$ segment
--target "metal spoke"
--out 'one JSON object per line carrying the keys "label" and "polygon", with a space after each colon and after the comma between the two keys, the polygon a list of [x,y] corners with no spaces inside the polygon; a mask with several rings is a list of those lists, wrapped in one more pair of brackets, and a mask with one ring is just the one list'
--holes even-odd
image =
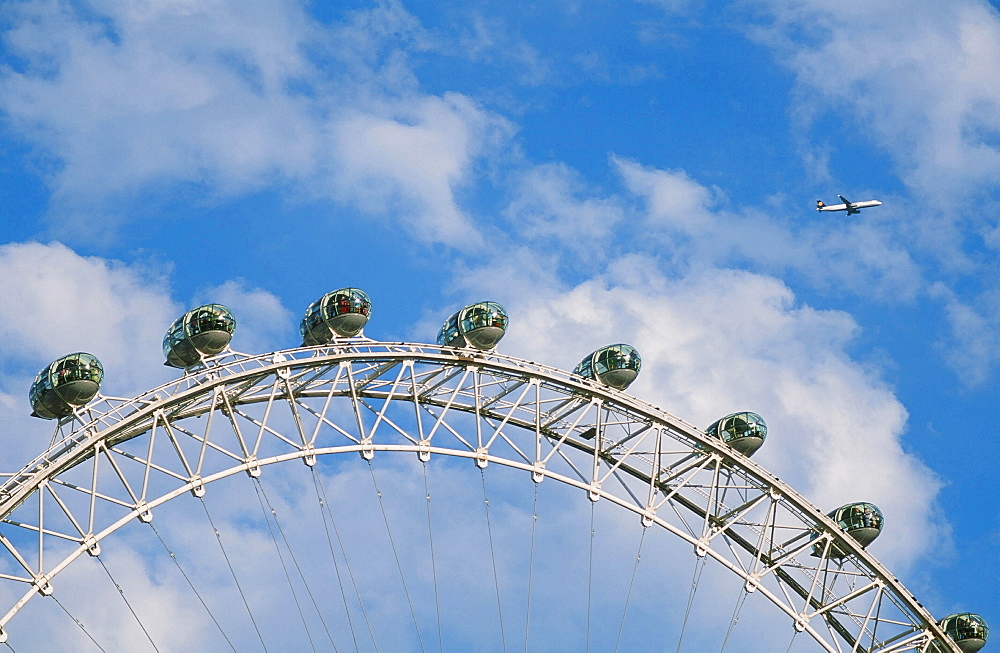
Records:
{"label": "metal spoke", "polygon": [[262,647],[267,651],[267,647],[259,627],[247,600],[246,596],[223,544],[220,532],[216,526],[203,497],[199,497],[200,501],[219,546],[244,606],[251,621]]}
{"label": "metal spoke", "polygon": [[534,492],[532,514],[532,522],[530,540],[529,562],[528,566],[527,583],[526,613],[525,624],[525,642],[524,651],[527,653],[529,646],[530,623],[531,613],[531,604],[535,555],[535,546],[536,530],[538,518],[538,488],[539,484],[536,480],[534,484]]}
{"label": "metal spoke", "polygon": [[[13,597],[0,616],[0,642],[6,641],[8,624],[32,597],[52,595],[52,579],[85,553],[97,553],[99,542],[135,519],[148,523],[155,508],[189,492],[199,498],[261,645],[266,643],[203,497],[206,485],[239,473],[256,476],[264,465],[360,453],[367,461],[421,650],[425,642],[371,463],[375,452],[417,454],[424,463],[424,489],[439,651],[449,624],[440,597],[441,568],[432,519],[426,461],[434,454],[475,461],[482,468],[492,463],[530,473],[535,483],[525,620],[525,650],[531,634],[531,605],[539,586],[536,577],[537,484],[546,477],[637,515],[645,528],[658,528],[695,551],[698,559],[737,575],[744,588],[721,648],[729,646],[746,594],[758,592],[824,651],[915,651],[932,647],[955,650],[935,620],[886,568],[808,501],[765,470],[690,424],[624,393],[564,371],[501,354],[426,345],[350,339],[322,347],[306,347],[253,356],[230,351],[202,362],[180,377],[133,399],[100,396],[56,426],[52,446],[0,484],[0,595]],[[312,477],[352,641],[359,644],[338,559],[341,554],[375,649],[375,633],[316,472]],[[588,544],[587,649],[602,637],[595,588],[595,508],[592,502]],[[272,508],[266,494],[259,496],[279,556],[287,551],[315,606],[319,604]],[[506,648],[499,566],[485,477],[481,474],[494,573],[501,644]],[[618,634],[623,639],[625,616],[637,603],[630,581]],[[684,613],[685,628],[691,613],[693,592]],[[218,628],[219,622],[185,578]],[[285,570],[297,604],[291,569]]]}
{"label": "metal spoke", "polygon": [[[63,611],[81,630],[98,649],[104,653],[105,649],[99,644],[93,636],[86,628],[82,622],[69,612],[69,611],[59,600],[54,594],[50,596]],[[8,642],[6,643],[9,648],[13,649]]]}
{"label": "metal spoke", "polygon": [[620,646],[626,618],[638,567],[641,557],[642,547],[648,527],[643,526],[631,574],[626,597],[622,611],[622,615],[615,646],[616,653]]}
{"label": "metal spoke", "polygon": [[113,576],[100,555],[94,557],[100,564],[120,595],[130,612],[155,651],[159,650],[145,626],[126,596],[123,589]]}
{"label": "metal spoke", "polygon": [[496,597],[499,627],[502,650],[506,651],[506,646],[500,585],[496,557],[493,534],[490,516],[489,501],[486,484],[485,474],[485,470],[480,467],[484,503],[491,559]]}
{"label": "metal spoke", "polygon": [[159,541],[205,610],[229,646],[235,653],[236,649],[229,637],[226,634],[215,615],[206,603],[204,599],[195,586],[189,576],[184,570],[174,552],[170,549],[161,535],[154,525],[150,521],[149,525]]}
{"label": "metal spoke", "polygon": [[687,624],[689,619],[701,576],[705,566],[706,559],[703,555],[696,558],[695,566],[686,606],[676,649],[676,653],[680,653]]}
{"label": "metal spoke", "polygon": [[720,653],[724,652],[727,646],[731,636],[738,621],[739,615],[746,600],[749,595],[749,593],[742,588],[736,603],[724,640],[720,649]]}
{"label": "metal spoke", "polygon": [[315,653],[316,649],[315,643],[310,632],[308,624],[300,603],[280,547],[275,535],[262,498],[259,483],[255,483],[254,486],[257,496],[268,530],[282,569],[290,590],[299,616],[311,648]]}
{"label": "metal spoke", "polygon": [[343,556],[348,575],[350,579],[371,639],[376,651],[380,651],[359,589],[338,529],[328,502],[325,491],[317,476],[315,468],[311,468],[313,477],[314,486],[323,517],[324,526],[331,554],[342,595],[356,650],[358,645],[350,615],[350,611],[347,606],[347,600],[340,574],[326,518],[329,516],[329,524],[333,527],[334,533]]}
{"label": "metal spoke", "polygon": [[424,460],[422,464],[428,528],[428,534],[434,594],[435,611],[437,623],[437,632],[440,652],[444,650],[442,626],[437,574],[437,570],[431,514],[431,496],[429,488],[428,473],[428,463]]}
{"label": "metal spoke", "polygon": [[378,486],[370,459],[368,465],[372,481],[373,487],[377,495],[380,508],[389,542],[395,559],[397,569],[404,593],[408,606],[421,651],[425,651],[425,649],[412,599],[406,583],[405,577],[397,548],[394,541],[387,514],[384,504],[382,494]]}
{"label": "metal spoke", "polygon": [[595,519],[596,501],[591,501],[590,521],[588,551],[587,601],[586,608],[586,648],[589,653],[591,644],[592,603],[593,585],[593,569],[595,530]]}
{"label": "metal spoke", "polygon": [[273,506],[259,478],[258,476],[253,480],[263,499],[286,548],[294,566],[324,630],[336,653],[338,649],[305,573],[294,552]]}

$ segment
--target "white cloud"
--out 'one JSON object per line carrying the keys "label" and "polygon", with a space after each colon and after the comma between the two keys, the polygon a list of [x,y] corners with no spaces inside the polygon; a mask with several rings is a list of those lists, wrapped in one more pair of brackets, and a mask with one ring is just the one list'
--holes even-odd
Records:
{"label": "white cloud", "polygon": [[412,36],[408,43],[419,42],[419,30],[411,16],[394,4],[355,14],[352,23],[325,27],[306,16],[300,3],[286,2],[247,9],[242,2],[219,2],[103,3],[87,18],[62,4],[28,2],[18,6],[5,40],[24,65],[0,73],[0,107],[12,125],[50,161],[47,181],[52,190],[52,220],[71,223],[76,237],[91,237],[112,218],[123,221],[127,206],[149,193],[181,185],[210,199],[273,187],[296,187],[301,194],[357,204],[367,211],[405,215],[402,221],[422,240],[474,247],[479,237],[455,198],[483,150],[506,136],[507,124],[459,94],[420,95],[399,51],[398,29]]}
{"label": "white cloud", "polygon": [[[679,277],[664,276],[650,257],[634,255],[612,260],[588,281],[566,286],[542,268],[523,268],[516,256],[473,271],[465,282],[491,292],[506,305],[514,321],[501,350],[568,369],[593,348],[622,340],[638,346],[645,363],[634,393],[702,426],[729,411],[748,408],[761,412],[770,425],[770,438],[756,459],[825,509],[858,499],[875,501],[886,512],[890,526],[871,550],[898,573],[948,542],[934,509],[939,480],[900,447],[906,413],[883,383],[844,353],[859,328],[846,314],[798,305],[792,292],[774,277],[725,269],[705,269]],[[492,622],[492,573],[477,469],[470,464],[432,477],[438,554],[456,565],[440,572],[445,615],[469,615],[459,607],[475,595],[476,619],[462,620],[453,637],[473,643]],[[36,300],[66,283],[80,291],[79,306],[90,305],[98,317],[158,306],[161,314],[146,327],[159,341],[164,324],[180,313],[162,282],[151,287],[136,269],[79,256],[61,245],[9,245],[2,251],[17,288],[31,288],[30,274],[44,262],[63,273],[37,286]],[[382,533],[379,509],[365,467],[342,466],[328,482],[341,526],[351,532],[349,545],[378,634],[404,642],[413,640],[390,549]],[[241,573],[254,579],[245,586],[255,610],[269,625],[268,638],[292,628],[302,638],[284,579],[256,505],[243,478],[209,487],[209,500]],[[120,533],[140,555],[123,553],[109,542],[106,554],[154,638],[180,650],[214,630],[162,552],[155,553],[143,525],[136,524],[134,534]],[[575,494],[543,504],[539,551],[555,559],[537,559],[536,606],[558,600],[552,589],[572,581],[578,592],[587,586],[589,502]],[[429,570],[423,542],[424,496],[415,459],[376,459],[396,538],[406,537],[402,564],[412,588],[421,591],[418,609],[423,624],[433,623]],[[490,469],[491,507],[508,623],[520,623],[527,557],[525,496],[532,486],[522,472],[500,477]],[[169,525],[168,537],[188,571],[219,583],[200,583],[212,605],[237,606],[222,614],[240,615],[239,601],[206,525],[193,522],[194,500],[186,496],[157,511],[157,524]],[[635,516],[615,513],[599,526],[600,588],[593,609],[616,611],[621,607],[637,532]],[[324,551],[323,530],[309,507],[308,486],[297,464],[265,471],[280,517],[299,553]],[[230,304],[262,347],[268,347],[289,324],[288,313],[271,293],[232,281],[203,291],[204,299]],[[538,611],[533,642],[580,640],[581,600],[556,617]],[[141,645],[141,631],[109,629],[109,620],[74,598],[75,611],[106,644]],[[667,541],[644,551],[645,564],[681,584],[689,573]],[[128,319],[94,330],[124,357],[132,347]],[[658,612],[678,616],[683,596],[632,604],[634,619]],[[193,625],[190,639],[169,640],[168,625],[185,618]],[[27,340],[25,331],[38,322],[27,318],[5,336]],[[89,560],[79,561],[84,583],[99,584]],[[321,586],[328,603],[338,598],[332,577]],[[724,575],[706,578],[706,587],[731,587]],[[329,562],[320,562],[312,573],[330,576]],[[253,642],[249,624],[238,630]],[[614,632],[594,631],[598,638],[611,638]],[[529,261],[537,251],[521,253]]]}
{"label": "white cloud", "polygon": [[291,311],[284,307],[279,298],[270,292],[259,288],[248,289],[243,281],[230,281],[217,286],[204,289],[198,292],[194,304],[198,305],[210,303],[221,303],[231,310],[236,318],[237,328],[233,338],[232,346],[235,350],[250,354],[262,353],[297,346],[301,343],[297,332],[298,321]]}
{"label": "white cloud", "polygon": [[506,128],[506,122],[490,115],[460,94],[447,94],[443,97],[412,98],[388,108],[390,114],[382,116],[363,113],[350,113],[334,126],[337,158],[342,162],[341,174],[335,181],[339,194],[348,197],[367,210],[401,215],[424,240],[447,243],[460,249],[471,249],[481,243],[481,236],[455,200],[481,147],[501,137]]}
{"label": "white cloud", "polygon": [[508,61],[522,70],[517,79],[522,83],[528,85],[539,85],[552,79],[552,73],[549,64],[533,45],[519,35],[513,32],[501,21],[488,18],[482,15],[472,15],[466,30],[459,36],[457,45],[464,59],[490,63],[497,61]]}
{"label": "white cloud", "polygon": [[766,26],[758,25],[750,34],[776,51],[779,60],[793,71],[801,88],[801,102],[813,113],[822,110],[844,111],[855,119],[859,128],[890,154],[901,177],[924,203],[937,210],[993,192],[1000,180],[1000,81],[992,72],[1000,66],[1000,16],[992,6],[979,0],[965,0],[944,5],[936,2],[888,2],[866,5],[804,0],[795,3],[762,1],[753,4],[768,16]]}
{"label": "white cloud", "polygon": [[632,161],[613,157],[612,162],[630,192],[646,204],[636,219],[647,228],[658,255],[669,260],[681,270],[700,266],[743,267],[779,275],[792,271],[819,287],[873,296],[885,301],[911,300],[921,291],[921,272],[906,250],[886,227],[872,222],[859,222],[847,225],[829,221],[807,222],[786,217],[780,206],[768,213],[746,208],[732,210],[724,207],[718,191],[705,187],[683,171],[668,171],[645,167]]}
{"label": "white cloud", "polygon": [[0,358],[19,364],[42,367],[61,355],[77,351],[89,351],[102,360],[111,387],[140,389],[157,376],[148,371],[162,364],[161,342],[164,332],[177,313],[177,306],[171,299],[165,281],[155,270],[94,257],[83,257],[59,243],[45,244],[29,242],[0,245],[0,275],[5,281],[0,287]]}
{"label": "white cloud", "polygon": [[585,197],[590,190],[575,171],[562,164],[538,165],[525,171],[517,181],[516,197],[505,211],[505,216],[517,232],[522,234],[535,247],[539,249],[558,245],[569,249],[585,261],[603,258],[605,254],[602,245],[611,243],[617,225],[624,217],[624,210],[617,197],[595,198]]}
{"label": "white cloud", "polygon": [[3,80],[3,108],[10,118],[57,160],[57,169],[51,180],[56,200],[104,198],[108,195],[131,194],[149,185],[165,182],[217,182],[223,191],[251,187],[270,175],[290,177],[300,174],[312,155],[315,129],[305,97],[288,92],[289,83],[311,74],[311,67],[299,50],[312,34],[305,18],[291,3],[250,11],[237,10],[236,4],[218,3],[162,3],[158,5],[107,3],[107,26],[78,18],[66,5],[26,4],[18,9],[28,16],[6,35],[15,50],[29,63],[23,71],[8,71]]}
{"label": "white cloud", "polygon": [[4,444],[2,472],[13,472],[47,448],[56,423],[31,417],[28,391],[35,375],[57,357],[79,351],[91,352],[101,361],[105,371],[102,392],[114,396],[130,396],[160,384],[175,374],[163,366],[162,338],[171,321],[179,314],[178,305],[172,300],[166,283],[157,269],[93,257],[83,257],[60,243],[45,244],[31,242],[0,244],[0,365],[5,373],[0,378],[0,419]]}
{"label": "white cloud", "polygon": [[657,227],[662,226],[689,236],[706,232],[715,220],[711,212],[717,202],[712,190],[700,184],[683,171],[663,171],[644,168],[632,162],[616,158],[612,161],[633,193],[646,198],[648,207],[648,220],[651,226]]}
{"label": "white cloud", "polygon": [[[871,232],[854,242],[857,252],[874,254],[866,261],[897,275],[909,257],[900,256],[899,246],[908,247],[916,259],[931,261],[923,275],[939,281],[921,283],[933,302],[943,307],[950,333],[942,338],[939,347],[963,384],[978,386],[992,374],[1000,357],[994,344],[1000,321],[987,309],[996,293],[995,283],[981,287],[979,280],[995,276],[976,253],[978,242],[995,251],[996,193],[1000,185],[1000,79],[992,72],[1000,68],[1000,15],[992,4],[979,0],[965,0],[944,4],[933,2],[889,2],[866,5],[804,0],[793,3],[755,2],[766,17],[749,33],[776,53],[778,59],[794,73],[800,90],[794,110],[808,126],[828,112],[848,116],[871,145],[887,153],[896,172],[915,198],[899,215],[888,212],[895,247],[879,246],[883,238]],[[961,282],[961,278],[977,280],[974,285]]]}
{"label": "white cloud", "polygon": [[705,426],[723,415],[740,410],[761,412],[769,426],[769,440],[756,459],[826,511],[852,501],[869,500],[883,508],[890,525],[872,551],[899,573],[948,546],[949,533],[934,506],[942,483],[923,463],[901,446],[906,428],[906,410],[877,374],[851,359],[848,351],[859,327],[848,314],[837,311],[820,311],[798,304],[792,291],[773,276],[706,266],[674,277],[663,274],[655,257],[631,255],[610,262],[586,281],[566,286],[542,274],[522,271],[519,255],[461,275],[465,284],[492,295],[508,309],[512,323],[500,350],[570,370],[586,354],[602,345],[624,342],[637,346],[643,359],[643,372],[629,391],[694,424]]}
{"label": "white cloud", "polygon": [[[752,210],[730,210],[726,198],[682,170],[665,171],[614,158],[628,194],[589,196],[579,176],[563,165],[540,166],[525,172],[507,214],[530,244],[494,243],[504,257],[456,273],[459,290],[487,291],[507,306],[513,323],[501,350],[568,369],[595,347],[624,340],[638,346],[645,364],[634,393],[702,426],[729,411],[747,408],[763,413],[772,435],[757,459],[826,510],[855,499],[872,500],[886,511],[889,527],[871,550],[898,572],[947,545],[947,531],[935,509],[940,480],[902,447],[907,412],[882,380],[847,354],[859,327],[848,314],[805,307],[776,275],[792,269],[818,283],[885,297],[913,297],[923,281],[906,250],[878,225],[801,227]],[[147,186],[185,182],[205,184],[210,193],[234,193],[288,182],[372,212],[394,214],[425,240],[473,248],[482,236],[460,199],[480,158],[509,137],[511,126],[461,95],[421,96],[402,56],[370,61],[396,28],[419,40],[412,19],[395,5],[359,15],[358,40],[326,45],[349,69],[333,82],[304,51],[331,36],[292,4],[247,10],[242,3],[101,4],[109,21],[81,21],[60,5],[25,3],[34,20],[19,22],[7,41],[30,65],[4,75],[0,105],[15,125],[56,160],[49,180],[58,200],[100,201]],[[987,137],[996,127],[989,79],[979,97],[971,80],[991,58],[993,14],[965,3],[959,33],[970,64],[939,70],[914,47],[893,53],[900,32],[831,30],[823,48],[811,50],[769,31],[760,38],[801,55],[792,59],[804,87],[831,105],[848,104],[866,119],[914,183],[938,175],[947,188],[965,192],[967,180],[991,180],[996,168]],[[144,387],[148,368],[162,371],[159,344],[164,329],[181,311],[163,281],[136,267],[81,257],[61,245],[24,244],[0,248],[6,297],[0,297],[0,359],[39,367],[67,350],[94,349],[109,367],[130,369],[115,383]],[[228,304],[240,320],[235,347],[252,353],[285,345],[297,321],[272,293],[237,281],[201,291],[200,299]],[[841,29],[840,20],[868,25],[860,6],[830,13],[802,3],[777,11],[781,29],[808,24]],[[918,96],[907,67],[962,81],[954,99],[937,86],[926,90],[927,113],[912,114],[892,93]],[[605,249],[602,239],[625,225],[642,232],[634,252]],[[456,549],[465,537],[470,504],[452,512],[446,540]],[[562,263],[592,247],[584,277],[568,282],[557,274]],[[2,415],[25,409],[6,378],[0,400]],[[355,526],[371,526],[371,507],[344,500]],[[355,498],[360,473],[336,478],[339,496]],[[955,309],[962,332],[975,333],[983,320]],[[393,580],[391,567],[372,570],[371,588],[382,588]],[[948,124],[921,136],[922,121],[936,115]],[[398,625],[407,618],[383,603],[379,616]],[[848,71],[843,86],[835,84],[828,60]],[[482,573],[466,589],[489,599]],[[892,80],[875,64],[899,56]],[[935,45],[923,18],[911,18],[917,31]],[[246,536],[247,546],[263,556],[262,538]],[[185,620],[184,610],[164,608],[161,613]],[[525,520],[514,510],[499,525]],[[228,527],[247,515],[227,513]],[[625,207],[633,200],[642,205],[631,215]],[[414,512],[402,521],[416,529]],[[410,478],[405,490],[421,494]]]}
{"label": "white cloud", "polygon": [[929,290],[932,296],[942,306],[949,330],[948,338],[943,338],[937,343],[944,356],[946,362],[957,374],[962,384],[969,388],[979,386],[987,381],[1000,360],[1000,347],[997,343],[996,335],[1000,330],[1000,310],[996,310],[998,294],[996,290],[983,293],[969,302],[965,301],[955,292],[942,283],[937,283]]}

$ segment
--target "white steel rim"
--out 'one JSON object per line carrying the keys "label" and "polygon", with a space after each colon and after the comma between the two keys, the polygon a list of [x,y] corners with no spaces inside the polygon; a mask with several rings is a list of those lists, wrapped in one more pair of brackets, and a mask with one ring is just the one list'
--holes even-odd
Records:
{"label": "white steel rim", "polygon": [[[211,359],[177,379],[129,400],[102,396],[58,425],[54,445],[0,485],[0,552],[19,573],[0,574],[0,585],[24,588],[14,606],[0,606],[0,641],[7,641],[6,626],[33,596],[53,592],[52,580],[79,556],[98,553],[100,542],[133,520],[150,521],[157,507],[188,492],[201,496],[209,483],[242,472],[257,476],[263,466],[298,459],[312,466],[317,456],[357,453],[369,460],[378,452],[416,453],[422,460],[438,455],[470,459],[482,468],[494,463],[525,471],[536,483],[548,478],[584,490],[593,501],[605,500],[637,514],[645,526],[655,525],[689,543],[698,557],[707,556],[742,578],[746,592],[759,592],[787,615],[796,630],[808,633],[825,651],[929,651],[935,646],[959,652],[933,618],[891,573],[817,508],[763,468],[692,425],[634,397],[564,371],[501,354],[406,343],[382,343],[354,337],[320,347],[307,347],[254,356],[230,352]],[[233,426],[199,434],[174,429],[174,425],[198,415]],[[294,432],[283,435],[267,425],[273,407],[287,407]],[[330,419],[328,408],[336,403],[353,411],[353,425]],[[63,481],[65,475],[92,468],[91,486]],[[148,482],[151,474],[174,480],[171,489],[157,492]],[[680,510],[700,521],[699,528],[673,518]],[[276,437],[283,452],[258,455]],[[263,420],[242,411],[253,406],[265,408]],[[163,445],[154,453],[154,439],[170,440],[175,456]],[[51,521],[74,525],[69,532],[48,527]],[[412,423],[402,424],[394,413],[410,411]],[[196,461],[183,453],[195,445],[201,452]],[[148,442],[149,456],[136,455],[137,445]],[[11,533],[33,533],[30,545]],[[108,476],[119,479],[113,493],[107,489]],[[231,441],[212,440],[221,429]],[[73,505],[55,491],[78,497]],[[847,552],[845,559],[829,555],[836,550]]]}

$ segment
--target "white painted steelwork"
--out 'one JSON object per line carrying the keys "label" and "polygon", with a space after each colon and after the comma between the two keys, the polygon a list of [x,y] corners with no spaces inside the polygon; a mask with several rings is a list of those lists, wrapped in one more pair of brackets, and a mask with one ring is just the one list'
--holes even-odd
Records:
{"label": "white painted steelwork", "polygon": [[0,616],[3,642],[8,624],[33,596],[52,593],[56,576],[84,553],[98,554],[101,541],[132,520],[150,521],[159,505],[188,492],[201,497],[208,483],[243,471],[256,477],[264,465],[298,459],[312,466],[320,455],[356,453],[369,460],[379,452],[409,452],[425,461],[436,454],[468,459],[481,467],[497,464],[519,469],[536,482],[551,479],[584,490],[592,501],[607,500],[690,544],[695,555],[709,557],[743,579],[745,591],[761,593],[785,613],[796,630],[807,632],[823,650],[879,652],[928,651],[934,642],[944,650],[959,651],[937,623],[896,578],[819,509],[760,466],[699,429],[651,405],[602,384],[554,368],[492,352],[350,338],[326,346],[298,348],[262,355],[227,353],[194,367],[179,379],[129,400],[101,396],[59,424],[55,444],[0,485],[0,568],[18,571],[0,574],[0,588],[20,598]]}

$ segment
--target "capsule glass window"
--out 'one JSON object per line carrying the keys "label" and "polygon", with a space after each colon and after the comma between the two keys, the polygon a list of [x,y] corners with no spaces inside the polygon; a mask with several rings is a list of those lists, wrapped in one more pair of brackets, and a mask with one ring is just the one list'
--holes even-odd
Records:
{"label": "capsule glass window", "polygon": [[482,302],[468,306],[463,312],[460,328],[462,332],[467,333],[477,328],[492,327],[506,329],[508,322],[508,317],[502,306],[494,302]]}
{"label": "capsule glass window", "polygon": [[317,327],[323,320],[322,313],[322,306],[320,301],[316,301],[310,304],[302,321],[301,328],[303,336],[307,330]]}
{"label": "capsule glass window", "polygon": [[349,314],[359,314],[370,318],[371,306],[371,300],[364,291],[354,288],[348,288],[337,291],[325,297],[323,301],[326,319],[330,319],[340,315]]}
{"label": "capsule glass window", "polygon": [[329,344],[335,337],[353,337],[359,335],[371,316],[372,302],[365,292],[357,288],[343,288],[329,292],[309,306],[300,324],[300,332],[304,345],[312,346]]}
{"label": "capsule glass window", "polygon": [[228,346],[236,327],[236,319],[228,308],[221,304],[207,304],[190,310],[172,323],[163,339],[163,352],[168,365],[180,368],[186,368],[195,364],[204,356],[213,356],[221,352]]}
{"label": "capsule glass window", "polygon": [[641,366],[641,362],[638,352],[632,346],[625,344],[616,344],[603,347],[593,352],[587,356],[574,368],[573,373],[587,378],[594,379],[604,384],[619,390],[624,390],[633,382],[637,375]]}
{"label": "capsule glass window", "polygon": [[637,351],[629,345],[625,344],[618,344],[601,349],[595,358],[593,371],[599,376],[607,372],[624,369],[630,369],[638,372],[641,365],[641,362]]}
{"label": "capsule glass window", "polygon": [[165,357],[175,347],[186,339],[184,320],[185,316],[181,316],[172,323],[168,329],[163,342],[163,350]]}
{"label": "capsule glass window", "polygon": [[843,530],[848,531],[864,528],[872,528],[880,531],[884,523],[884,518],[879,508],[873,504],[867,503],[854,503],[841,508],[830,515],[840,526]]}
{"label": "capsule glass window", "polygon": [[767,431],[766,424],[759,414],[751,412],[743,412],[730,415],[723,419],[717,427],[717,435],[727,442],[746,437],[754,437],[765,438]]}
{"label": "capsule glass window", "polygon": [[454,346],[454,342],[460,339],[461,333],[459,327],[459,312],[448,318],[440,329],[437,341],[438,345],[443,346]]}
{"label": "capsule glass window", "polygon": [[950,615],[944,619],[941,624],[947,635],[956,641],[961,641],[971,639],[979,639],[985,641],[988,637],[989,629],[984,619],[980,615],[969,613]]}
{"label": "capsule glass window", "polygon": [[188,324],[188,331],[190,335],[194,335],[211,331],[223,331],[233,334],[235,330],[235,318],[226,306],[219,304],[210,304],[197,308],[190,317]]}
{"label": "capsule glass window", "polygon": [[80,352],[62,357],[51,363],[37,374],[29,390],[29,400],[34,411],[34,415],[48,419],[62,417],[71,413],[74,406],[81,406],[87,403],[96,395],[104,376],[104,370],[99,360],[91,354]]}
{"label": "capsule glass window", "polygon": [[593,356],[591,355],[582,360],[576,367],[573,372],[586,378],[594,379],[593,367],[592,362]]}
{"label": "capsule glass window", "polygon": [[99,384],[103,378],[103,369],[101,364],[95,356],[85,353],[77,353],[62,358],[57,363],[52,371],[54,381],[56,386],[62,383],[74,381],[91,381]]}

